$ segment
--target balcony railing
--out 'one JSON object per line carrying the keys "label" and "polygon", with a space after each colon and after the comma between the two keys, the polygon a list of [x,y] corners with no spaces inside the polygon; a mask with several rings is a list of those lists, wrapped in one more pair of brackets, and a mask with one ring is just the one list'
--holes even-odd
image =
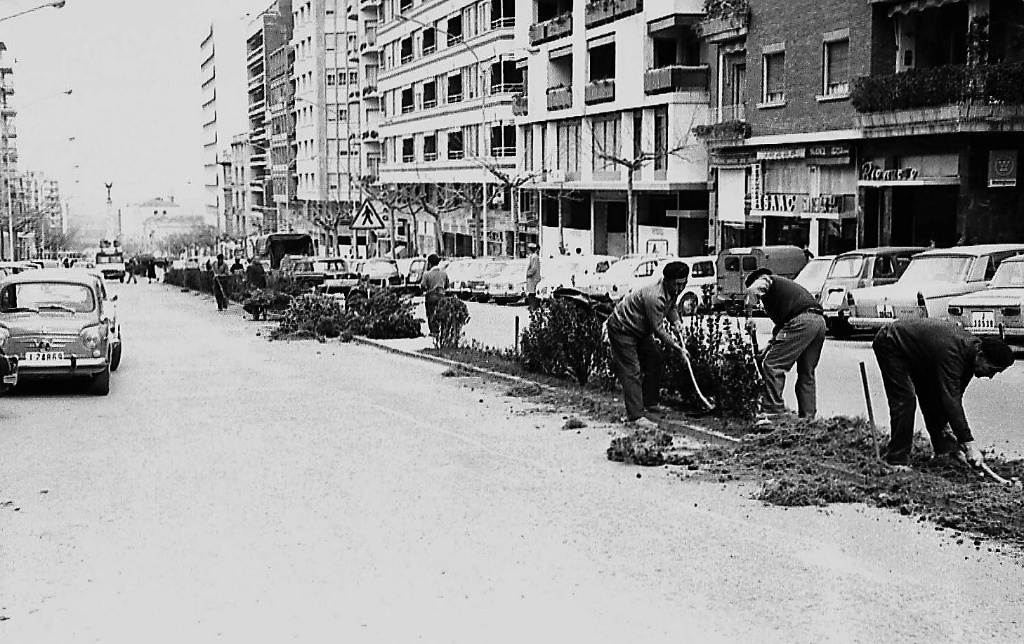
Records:
{"label": "balcony railing", "polygon": [[547,107],[549,111],[553,111],[570,108],[572,105],[572,90],[571,86],[561,86],[547,89]]}
{"label": "balcony railing", "polygon": [[613,101],[615,97],[615,79],[599,79],[601,80],[592,81],[587,84],[584,89],[584,99],[586,104],[594,104]]}
{"label": "balcony railing", "polygon": [[922,69],[915,69],[894,75],[861,77],[854,80],[851,95],[851,102],[857,111],[863,113],[880,112],[975,103],[1024,105],[1024,63],[1002,63],[1000,64],[971,66],[953,65]]}
{"label": "balcony railing", "polygon": [[746,121],[745,104],[734,104],[710,109],[711,123],[721,123],[733,121]]}
{"label": "balcony railing", "polygon": [[497,83],[492,85],[490,91],[491,95],[506,94],[515,94],[523,92],[523,83]]}
{"label": "balcony railing", "polygon": [[701,37],[711,42],[719,42],[744,36],[747,32],[750,16],[749,8],[745,8],[706,18],[697,24],[697,30]]}
{"label": "balcony railing", "polygon": [[423,99],[423,109],[431,109],[437,106],[437,102],[436,98],[432,99]]}
{"label": "balcony railing", "polygon": [[414,111],[414,105],[412,104],[404,104],[401,106],[401,110],[402,114],[405,114],[410,113]]}
{"label": "balcony railing", "polygon": [[521,94],[514,97],[512,109],[513,115],[520,116],[528,114],[528,96]]}
{"label": "balcony railing", "polygon": [[516,146],[492,146],[491,151],[491,156],[493,157],[500,158],[515,157],[516,153]]}
{"label": "balcony railing", "polygon": [[412,61],[413,60],[413,56],[412,52],[407,54],[402,54],[400,58],[400,62],[401,64],[405,64]]}
{"label": "balcony railing", "polygon": [[643,0],[593,0],[586,5],[586,17],[585,22],[587,29],[639,12],[643,11]]}
{"label": "balcony railing", "polygon": [[447,39],[447,46],[452,47],[463,42],[464,39],[462,34],[448,34]]}
{"label": "balcony railing", "polygon": [[529,32],[531,44],[538,44],[566,36],[571,34],[573,26],[571,13],[566,12],[551,19],[531,25]]}
{"label": "balcony railing", "polygon": [[462,93],[461,92],[457,93],[449,93],[447,96],[447,103],[457,103],[462,101]]}
{"label": "balcony railing", "polygon": [[436,43],[431,45],[424,45],[422,48],[422,55],[426,56],[435,52],[436,50]]}
{"label": "balcony railing", "polygon": [[708,91],[710,74],[708,65],[687,66],[679,65],[672,65],[646,71],[644,81],[645,94],[650,95],[673,92],[688,91],[697,91],[704,92]]}
{"label": "balcony railing", "polygon": [[402,158],[402,162],[405,163],[411,163],[415,161],[415,157],[414,154],[403,154]]}
{"label": "balcony railing", "polygon": [[447,155],[449,160],[456,160],[464,158],[464,150],[455,150],[449,149]]}
{"label": "balcony railing", "polygon": [[435,150],[434,152],[424,152],[424,161],[430,162],[438,160],[438,154]]}
{"label": "balcony railing", "polygon": [[515,16],[512,17],[501,17],[492,19],[491,24],[491,29],[494,30],[515,28]]}

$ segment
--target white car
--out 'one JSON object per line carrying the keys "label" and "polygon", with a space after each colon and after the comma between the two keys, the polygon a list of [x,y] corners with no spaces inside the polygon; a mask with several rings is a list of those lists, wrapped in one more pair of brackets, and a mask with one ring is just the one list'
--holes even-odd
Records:
{"label": "white car", "polygon": [[836,256],[820,256],[811,259],[797,275],[793,281],[807,290],[820,303],[823,286],[836,260]]}
{"label": "white car", "polygon": [[563,288],[573,288],[582,290],[610,268],[619,258],[608,255],[578,255],[574,256],[558,256],[541,260],[541,273],[542,277],[537,289],[537,298],[546,299],[550,298],[555,290]]}
{"label": "white car", "polygon": [[989,285],[986,289],[952,299],[947,306],[947,318],[976,335],[1004,336],[1005,340],[1019,342],[1024,339],[1024,316],[1021,311],[1024,306],[1024,255],[1006,259],[1001,263]]}
{"label": "white car", "polygon": [[663,265],[677,258],[663,255],[644,255],[642,256],[625,256],[600,275],[589,284],[585,285],[581,290],[593,296],[607,297],[614,301],[618,301],[632,290],[660,277]]}

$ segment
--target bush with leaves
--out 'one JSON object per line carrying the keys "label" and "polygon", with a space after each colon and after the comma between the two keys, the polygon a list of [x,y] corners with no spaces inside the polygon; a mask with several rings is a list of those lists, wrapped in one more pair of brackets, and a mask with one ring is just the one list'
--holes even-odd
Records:
{"label": "bush with leaves", "polygon": [[[755,363],[754,350],[738,322],[720,315],[692,317],[687,328],[686,345],[697,382],[703,393],[716,402],[716,415],[739,419],[751,419],[757,414],[763,388]],[[686,400],[696,402],[688,371],[682,358],[666,349],[665,389]]]}
{"label": "bush with leaves", "polygon": [[349,298],[349,310],[352,314],[349,329],[355,334],[377,339],[415,338],[421,336],[421,325],[423,320],[413,316],[413,305],[410,298],[386,289],[372,289],[365,298]]}
{"label": "bush with leaves", "polygon": [[292,338],[336,338],[347,328],[350,323],[347,315],[336,300],[326,296],[307,294],[291,300],[290,304],[278,326],[271,334],[271,339]]}
{"label": "bush with leaves", "polygon": [[602,320],[598,315],[585,306],[566,300],[556,298],[532,310],[530,324],[522,335],[521,348],[522,365],[528,370],[557,377],[571,377],[584,386],[602,362]]}
{"label": "bush with leaves", "polygon": [[434,311],[434,327],[436,331],[434,338],[435,348],[450,348],[457,347],[461,344],[463,337],[463,328],[470,318],[467,305],[454,295],[447,295],[440,300]]}

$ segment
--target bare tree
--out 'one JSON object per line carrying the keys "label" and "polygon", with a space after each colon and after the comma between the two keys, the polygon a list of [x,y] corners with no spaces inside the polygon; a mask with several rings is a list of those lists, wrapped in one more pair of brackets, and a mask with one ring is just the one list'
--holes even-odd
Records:
{"label": "bare tree", "polygon": [[308,219],[311,224],[326,234],[329,246],[335,254],[339,248],[339,227],[351,220],[354,214],[350,205],[339,203],[332,209],[329,204],[324,206],[317,206],[309,212]]}

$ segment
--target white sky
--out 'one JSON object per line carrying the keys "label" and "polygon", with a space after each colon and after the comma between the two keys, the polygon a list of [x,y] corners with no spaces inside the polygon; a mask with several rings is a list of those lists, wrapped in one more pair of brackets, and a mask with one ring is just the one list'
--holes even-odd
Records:
{"label": "white sky", "polygon": [[[173,195],[180,203],[202,204],[202,152],[199,45],[212,19],[261,12],[271,0],[69,0],[63,9],[47,8],[0,23],[0,40],[7,44],[6,60],[14,69],[14,105],[17,109],[19,171],[35,170],[60,179],[62,191],[79,213],[87,211],[102,217],[105,210],[105,181],[114,182],[113,197],[117,206]],[[0,0],[0,18],[44,4],[47,0]],[[73,92],[69,97],[60,93],[69,87]]]}

